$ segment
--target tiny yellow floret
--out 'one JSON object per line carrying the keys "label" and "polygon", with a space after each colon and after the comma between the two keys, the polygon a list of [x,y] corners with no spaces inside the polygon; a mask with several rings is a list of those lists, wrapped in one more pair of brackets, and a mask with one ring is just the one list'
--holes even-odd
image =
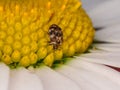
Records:
{"label": "tiny yellow floret", "polygon": [[26,67],[30,65],[30,58],[28,56],[24,56],[20,61],[20,65],[24,67]]}
{"label": "tiny yellow floret", "polygon": [[44,61],[45,65],[50,66],[51,67],[54,61],[54,55],[55,54],[51,53],[44,59],[43,63]]}

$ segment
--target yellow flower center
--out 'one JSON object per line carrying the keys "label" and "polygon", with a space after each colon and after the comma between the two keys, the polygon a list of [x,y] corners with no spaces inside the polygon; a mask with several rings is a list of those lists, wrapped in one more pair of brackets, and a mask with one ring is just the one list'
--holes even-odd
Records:
{"label": "yellow flower center", "polygon": [[[94,29],[93,27],[90,19],[85,12],[81,5],[81,2],[78,0],[57,0],[59,1],[53,0],[2,0],[0,3],[0,60],[8,65],[16,67],[16,66],[20,66],[27,67],[32,65],[36,65],[39,63],[43,63],[48,66],[53,66],[54,62],[58,61],[62,62],[62,58],[74,56],[77,53],[82,53],[86,51],[91,44],[93,40],[94,34]],[[63,33],[63,36],[61,36],[57,37],[58,39],[56,40],[58,40],[62,37],[63,41],[60,43],[54,40],[55,41],[51,43],[58,43],[56,44],[50,44],[52,35],[48,34],[50,26],[54,24],[61,28],[61,33]]]}

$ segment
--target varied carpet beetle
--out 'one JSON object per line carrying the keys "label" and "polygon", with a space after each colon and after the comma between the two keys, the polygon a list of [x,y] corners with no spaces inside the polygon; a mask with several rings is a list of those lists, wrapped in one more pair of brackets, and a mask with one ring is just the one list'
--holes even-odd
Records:
{"label": "varied carpet beetle", "polygon": [[59,48],[58,47],[62,44],[63,40],[63,33],[61,29],[58,25],[54,24],[52,24],[49,28],[48,35],[49,33],[50,40],[49,44],[52,45],[53,45],[53,49],[55,50]]}

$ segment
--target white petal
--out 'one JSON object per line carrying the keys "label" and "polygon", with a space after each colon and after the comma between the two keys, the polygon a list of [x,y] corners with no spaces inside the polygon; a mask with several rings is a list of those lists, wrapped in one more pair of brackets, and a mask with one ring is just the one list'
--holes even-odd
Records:
{"label": "white petal", "polygon": [[60,69],[56,69],[56,71],[66,76],[67,77],[68,77],[75,82],[80,86],[82,90],[99,90],[99,88],[97,86],[90,82],[90,80],[83,77],[82,76],[80,71],[77,71],[72,68],[69,67],[68,69],[68,67],[64,65],[65,66],[61,66]]}
{"label": "white petal", "polygon": [[118,25],[117,25],[106,28],[99,30],[96,32],[95,37],[96,40],[109,42],[120,43],[120,24]]}
{"label": "white petal", "polygon": [[89,12],[89,14],[93,21],[95,27],[99,27],[108,26],[109,24],[109,26],[113,24],[119,23],[120,21],[120,16],[119,18],[120,14],[120,9],[119,11],[120,5],[120,0],[105,0],[108,1],[104,3],[100,5],[99,5],[95,8]]}
{"label": "white petal", "polygon": [[27,69],[21,68],[20,69],[12,70],[11,73],[11,79],[9,88],[11,88],[8,90],[43,90],[43,88],[40,80],[36,75],[31,72],[30,73]]}
{"label": "white petal", "polygon": [[95,62],[96,63],[108,65],[116,67],[120,67],[120,54],[118,53],[87,53],[89,54],[84,54],[79,57],[76,58],[79,60],[83,60],[91,62]]}
{"label": "white petal", "polygon": [[104,50],[92,49],[87,50],[91,53],[105,53],[108,52]]}
{"label": "white petal", "polygon": [[76,83],[75,83],[71,80],[65,77],[64,76],[57,73],[51,69],[45,66],[43,67],[42,67],[38,69],[36,69],[36,73],[40,78],[43,82],[44,87],[45,89],[43,90],[81,90],[77,85]]}
{"label": "white petal", "polygon": [[100,49],[111,52],[120,52],[120,44],[94,44],[95,47],[99,49]]}
{"label": "white petal", "polygon": [[[112,83],[116,83],[117,86],[118,84],[120,89],[120,73],[115,70],[112,69],[106,66],[98,64],[92,63],[87,62],[82,60],[77,60],[75,61],[70,62],[72,63],[68,63],[68,65],[75,67],[80,70],[80,69],[84,69],[98,73],[98,75],[100,75],[105,76],[102,78],[105,78],[112,81],[110,82]],[[104,90],[108,90],[110,89],[106,89]],[[113,88],[112,90],[114,90]]]}
{"label": "white petal", "polygon": [[110,79],[108,79],[102,75],[99,74],[95,72],[84,69],[78,68],[74,68],[70,66],[64,66],[66,65],[62,66],[62,69],[60,68],[55,71],[61,72],[60,73],[65,75],[69,77],[73,80],[75,81],[81,86],[82,90],[119,90],[120,86],[117,84],[113,82],[112,83]]}
{"label": "white petal", "polygon": [[0,64],[0,90],[8,90],[8,86],[9,82],[10,71],[8,67],[5,65],[1,63]]}
{"label": "white petal", "polygon": [[101,4],[105,2],[105,0],[82,0],[83,6],[87,11],[89,11],[93,9],[94,7],[95,9],[97,5],[98,6],[100,4]]}

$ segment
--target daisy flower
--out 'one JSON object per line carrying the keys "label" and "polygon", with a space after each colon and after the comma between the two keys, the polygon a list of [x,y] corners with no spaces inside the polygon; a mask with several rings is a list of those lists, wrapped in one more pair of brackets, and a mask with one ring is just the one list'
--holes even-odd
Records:
{"label": "daisy flower", "polygon": [[[78,0],[57,0],[59,1],[51,0],[1,0],[0,3],[0,90],[120,90],[120,72],[112,68],[120,68],[120,39],[119,32],[120,26],[119,27],[120,17],[120,10],[119,12],[120,4],[119,0],[83,0],[82,2]],[[87,12],[86,14],[85,9]]]}

